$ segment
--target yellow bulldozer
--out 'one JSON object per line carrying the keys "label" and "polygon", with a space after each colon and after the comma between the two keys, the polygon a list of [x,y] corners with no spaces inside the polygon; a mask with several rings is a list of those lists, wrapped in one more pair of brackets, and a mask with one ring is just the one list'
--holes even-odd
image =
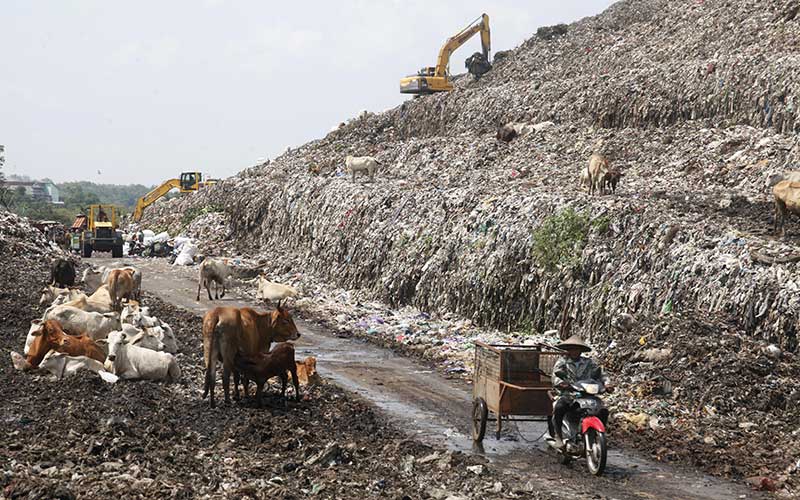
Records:
{"label": "yellow bulldozer", "polygon": [[216,184],[216,180],[209,179],[204,182],[202,173],[198,172],[182,172],[179,179],[170,179],[165,181],[160,185],[138,199],[133,215],[133,221],[137,222],[141,220],[144,209],[174,189],[179,189],[180,193],[194,192],[205,186],[210,186]]}
{"label": "yellow bulldozer", "polygon": [[477,33],[481,34],[482,53],[476,54],[480,60],[473,67],[468,61],[467,65],[471,73],[478,77],[490,68],[489,60],[491,47],[490,36],[489,19],[486,13],[482,15],[461,31],[448,39],[440,49],[436,66],[423,68],[415,75],[408,76],[400,80],[400,93],[413,94],[417,96],[436,92],[451,91],[453,87],[449,72],[449,62],[451,54]]}
{"label": "yellow bulldozer", "polygon": [[123,251],[123,241],[122,234],[119,230],[119,213],[117,207],[108,204],[104,205],[97,204],[89,206],[85,214],[79,214],[72,226],[75,231],[76,239],[75,243],[82,256],[86,258],[91,257],[93,251],[111,251],[114,258],[122,257]]}

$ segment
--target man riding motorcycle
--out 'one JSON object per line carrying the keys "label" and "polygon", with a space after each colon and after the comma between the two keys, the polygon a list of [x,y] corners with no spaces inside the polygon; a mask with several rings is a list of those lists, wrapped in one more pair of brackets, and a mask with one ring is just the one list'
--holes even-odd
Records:
{"label": "man riding motorcycle", "polygon": [[[568,353],[556,362],[553,369],[552,382],[558,396],[554,403],[553,425],[556,435],[553,443],[556,448],[563,449],[565,445],[562,434],[563,420],[574,401],[571,389],[571,385],[581,380],[596,380],[604,382],[606,392],[613,392],[613,388],[597,363],[592,358],[580,356],[584,352],[588,352],[592,350],[578,335],[574,335],[556,346],[560,349],[564,350]],[[603,424],[607,423],[603,417]]]}

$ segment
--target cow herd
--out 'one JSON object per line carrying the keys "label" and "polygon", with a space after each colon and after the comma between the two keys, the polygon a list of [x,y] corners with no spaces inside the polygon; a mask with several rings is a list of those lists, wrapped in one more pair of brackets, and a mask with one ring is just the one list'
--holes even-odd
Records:
{"label": "cow herd", "polygon": [[[181,380],[181,369],[175,355],[179,349],[172,327],[155,316],[141,302],[142,271],[131,266],[116,268],[87,268],[80,277],[86,292],[73,288],[76,276],[72,262],[59,260],[52,265],[50,283],[41,290],[40,306],[45,308],[43,316],[32,321],[25,343],[23,355],[11,352],[13,365],[20,370],[44,370],[60,378],[82,370],[93,371],[109,384],[124,379],[158,380],[172,382]],[[298,294],[292,287],[268,282],[261,277],[258,295],[265,299],[279,300],[277,309],[260,313],[251,308],[219,307],[209,310],[203,319],[202,338],[204,357],[204,398],[210,395],[210,405],[215,406],[214,390],[217,363],[221,363],[224,395],[228,404],[230,377],[234,382],[234,396],[238,401],[240,383],[247,397],[249,380],[256,382],[256,399],[260,407],[263,388],[268,378],[279,377],[284,401],[288,377],[291,373],[297,399],[300,394],[299,383],[308,383],[315,375],[316,360],[312,356],[299,363],[295,362],[294,346],[286,341],[296,340],[300,335],[289,312],[279,304],[281,300]],[[206,260],[200,268],[200,286],[205,285],[211,300],[210,284],[222,288],[221,298],[230,271],[222,261]],[[272,342],[279,343],[270,351]]]}

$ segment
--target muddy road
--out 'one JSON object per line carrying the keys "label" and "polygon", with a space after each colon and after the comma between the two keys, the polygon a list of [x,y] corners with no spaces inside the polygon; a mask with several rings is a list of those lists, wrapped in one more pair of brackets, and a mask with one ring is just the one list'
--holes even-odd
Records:
{"label": "muddy road", "polygon": [[[522,423],[508,426],[500,440],[494,438],[493,432],[488,432],[482,448],[473,446],[470,434],[471,388],[461,381],[448,380],[424,364],[360,340],[338,338],[316,324],[302,320],[297,323],[302,335],[298,343],[298,356],[315,355],[321,375],[370,401],[401,429],[424,443],[484,456],[499,468],[517,480],[556,494],[585,498],[595,496],[623,499],[675,498],[698,499],[768,498],[744,485],[709,476],[687,468],[656,463],[640,457],[636,453],[614,447],[613,420],[610,432],[611,447],[606,475],[601,478],[590,478],[582,462],[562,467],[541,438],[547,427],[542,423]],[[212,305],[259,306],[233,292],[222,300],[211,303],[202,294],[200,303],[195,300],[197,291],[196,268],[173,267],[161,259],[133,259],[144,272],[143,288],[164,300],[201,316]],[[94,258],[90,261],[96,265],[114,263],[113,259]],[[201,333],[197,331],[197,341],[200,346]]]}

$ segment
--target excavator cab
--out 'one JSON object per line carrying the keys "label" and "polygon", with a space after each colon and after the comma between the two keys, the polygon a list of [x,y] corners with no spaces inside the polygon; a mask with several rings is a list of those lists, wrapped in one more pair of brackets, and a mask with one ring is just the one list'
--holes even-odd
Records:
{"label": "excavator cab", "polygon": [[182,172],[180,178],[180,192],[190,192],[198,190],[202,181],[202,173],[198,172]]}

